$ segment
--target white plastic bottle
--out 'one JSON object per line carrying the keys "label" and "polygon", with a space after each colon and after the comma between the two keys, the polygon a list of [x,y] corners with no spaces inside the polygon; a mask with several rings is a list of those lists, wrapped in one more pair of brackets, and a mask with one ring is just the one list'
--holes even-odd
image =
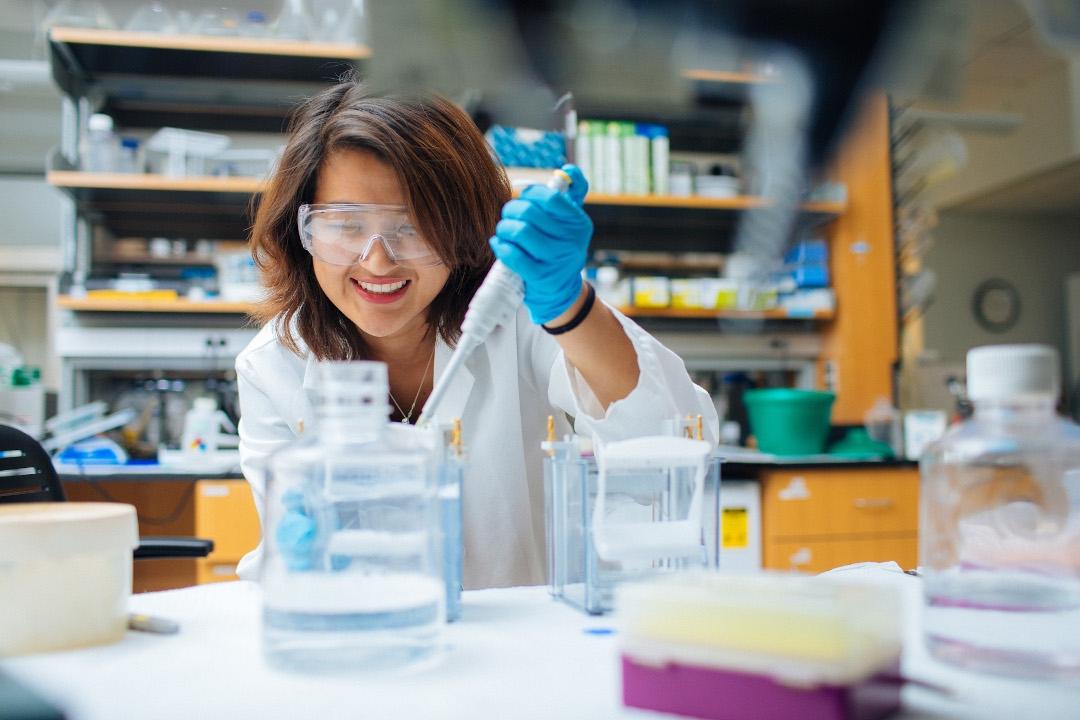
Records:
{"label": "white plastic bottle", "polygon": [[922,455],[920,554],[925,582],[924,631],[929,650],[938,659],[980,671],[1033,678],[1080,679],[1080,427],[1054,413],[1060,388],[1057,350],[1041,345],[982,346],[969,352],[967,360],[968,394],[975,407],[973,418],[953,428]]}
{"label": "white plastic bottle", "polygon": [[439,650],[446,605],[436,454],[430,431],[398,423],[390,428],[386,364],[377,362],[325,362],[316,364],[314,401],[318,423],[297,441],[274,454],[269,460],[263,520],[264,553],[260,576],[263,601],[263,650],[272,665],[309,672],[353,668],[381,669],[412,664],[431,657]]}
{"label": "white plastic bottle", "polygon": [[181,449],[189,459],[209,458],[213,456],[222,445],[222,427],[235,434],[236,428],[226,414],[218,409],[215,399],[210,397],[197,397],[194,401],[193,406],[185,415]]}
{"label": "white plastic bottle", "polygon": [[81,160],[83,170],[90,172],[112,172],[116,170],[117,140],[113,130],[113,120],[108,114],[94,113],[88,119],[87,130],[85,138]]}

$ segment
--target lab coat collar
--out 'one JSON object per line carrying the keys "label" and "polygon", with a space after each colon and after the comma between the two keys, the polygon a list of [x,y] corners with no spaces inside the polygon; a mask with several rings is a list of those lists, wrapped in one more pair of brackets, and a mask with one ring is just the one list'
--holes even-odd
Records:
{"label": "lab coat collar", "polygon": [[[459,370],[451,385],[448,389],[442,401],[438,416],[441,422],[449,422],[456,418],[462,418],[474,384],[474,376],[469,367],[470,361],[466,360]],[[453,349],[445,343],[441,337],[437,337],[434,376],[437,384],[453,354]],[[474,356],[485,349],[481,347],[473,351]]]}

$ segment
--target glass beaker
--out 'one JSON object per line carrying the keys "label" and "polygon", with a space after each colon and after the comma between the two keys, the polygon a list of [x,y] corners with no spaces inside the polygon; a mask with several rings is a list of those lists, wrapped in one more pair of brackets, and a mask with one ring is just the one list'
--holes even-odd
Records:
{"label": "glass beaker", "polygon": [[387,430],[389,419],[387,368],[378,362],[326,362],[315,365],[317,429],[272,456],[268,465],[264,559],[262,564],[264,653],[271,664],[302,671],[322,671],[360,667],[381,669],[410,664],[434,656],[439,647],[446,600],[441,551],[436,471],[430,433],[414,428]]}

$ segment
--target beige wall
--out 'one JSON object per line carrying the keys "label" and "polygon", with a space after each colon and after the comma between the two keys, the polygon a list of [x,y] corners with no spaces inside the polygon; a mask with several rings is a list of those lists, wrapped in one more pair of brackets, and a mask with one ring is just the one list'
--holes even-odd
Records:
{"label": "beige wall", "polygon": [[[937,243],[927,257],[927,266],[937,271],[938,283],[934,301],[925,316],[925,349],[937,351],[943,361],[962,361],[968,349],[977,345],[1020,342],[1051,343],[1065,353],[1065,278],[1069,273],[1080,271],[1080,219],[1027,216],[1000,216],[945,211],[936,233]],[[989,333],[977,324],[972,313],[972,299],[975,289],[982,281],[992,277],[999,277],[1009,281],[1018,289],[1021,299],[1021,312],[1017,325],[1006,333]]]}

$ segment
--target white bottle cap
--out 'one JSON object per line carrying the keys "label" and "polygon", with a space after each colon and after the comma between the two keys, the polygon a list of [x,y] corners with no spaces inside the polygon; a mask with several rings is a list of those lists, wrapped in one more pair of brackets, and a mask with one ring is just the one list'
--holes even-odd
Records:
{"label": "white bottle cap", "polygon": [[619,272],[617,268],[609,265],[605,265],[597,268],[597,272],[596,276],[598,284],[605,286],[613,285],[617,283],[619,278]]}
{"label": "white bottle cap", "polygon": [[111,131],[113,128],[113,119],[108,115],[99,113],[95,113],[90,116],[88,120],[88,129],[92,131]]}
{"label": "white bottle cap", "polygon": [[1060,390],[1059,358],[1057,350],[1051,346],[1030,344],[984,346],[972,349],[967,353],[967,393],[971,401],[1018,399],[1038,397],[1056,398]]}
{"label": "white bottle cap", "polygon": [[215,399],[211,397],[204,397],[195,397],[193,404],[193,409],[197,411],[201,411],[212,412],[217,410],[217,403]]}

